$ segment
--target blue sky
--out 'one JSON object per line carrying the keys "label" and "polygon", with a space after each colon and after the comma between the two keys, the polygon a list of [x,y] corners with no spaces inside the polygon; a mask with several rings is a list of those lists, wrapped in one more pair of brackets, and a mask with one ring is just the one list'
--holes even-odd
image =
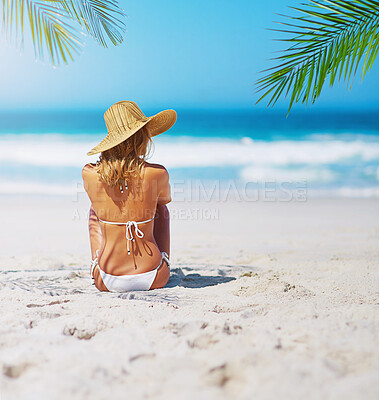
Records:
{"label": "blue sky", "polygon": [[[163,1],[149,0],[127,1],[122,0],[120,4],[127,14],[125,40],[121,46],[105,49],[97,45],[91,38],[87,38],[82,54],[76,57],[75,62],[54,69],[46,62],[35,61],[32,48],[27,40],[23,53],[3,39],[0,43],[0,109],[61,109],[82,108],[105,109],[115,102],[121,100],[134,100],[144,109],[180,108],[185,109],[265,109],[266,103],[254,104],[259,96],[253,94],[253,83],[262,75],[258,72],[274,65],[269,59],[277,55],[272,52],[283,47],[282,43],[273,41],[279,34],[265,28],[280,28],[272,21],[281,19],[273,13],[294,13],[287,5],[299,5],[301,0],[230,1],[220,0]],[[379,58],[363,82],[357,74],[352,90],[346,91],[346,84],[341,82],[332,89],[325,88],[314,109],[354,109],[377,108],[379,103]],[[274,108],[287,109],[288,100],[280,100]],[[297,105],[295,109],[305,109],[304,105]]]}

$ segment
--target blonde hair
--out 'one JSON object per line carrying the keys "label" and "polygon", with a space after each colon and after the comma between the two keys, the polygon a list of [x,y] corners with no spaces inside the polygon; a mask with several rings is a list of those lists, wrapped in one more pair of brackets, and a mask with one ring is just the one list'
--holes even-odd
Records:
{"label": "blonde hair", "polygon": [[142,166],[150,151],[152,142],[151,141],[151,137],[146,127],[143,127],[130,137],[121,143],[107,150],[102,152],[97,165],[97,172],[99,175],[101,181],[111,186],[119,185],[123,185],[125,181],[129,182],[135,179],[139,179],[141,175]]}

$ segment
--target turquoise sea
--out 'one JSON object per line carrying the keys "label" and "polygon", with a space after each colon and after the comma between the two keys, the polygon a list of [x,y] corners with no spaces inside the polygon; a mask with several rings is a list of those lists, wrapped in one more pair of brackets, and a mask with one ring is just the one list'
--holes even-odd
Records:
{"label": "turquoise sea", "polygon": [[[356,112],[330,111],[313,111],[293,112],[286,118],[286,111],[269,110],[214,111],[178,110],[178,121],[171,130],[155,139],[154,150],[151,160],[165,165],[174,184],[180,182],[198,182],[226,184],[261,186],[270,183],[294,185],[305,185],[309,193],[322,196],[363,197],[379,197],[379,111]],[[81,168],[87,161],[96,162],[97,156],[87,157],[86,153],[106,135],[106,129],[102,110],[82,111],[24,111],[0,112],[0,193],[70,194],[81,182]],[[144,110],[146,115],[151,115],[161,110]]]}

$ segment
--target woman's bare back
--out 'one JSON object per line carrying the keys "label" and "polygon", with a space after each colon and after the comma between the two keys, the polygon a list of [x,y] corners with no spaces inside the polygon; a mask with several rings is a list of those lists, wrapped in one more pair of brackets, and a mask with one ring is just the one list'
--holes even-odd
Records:
{"label": "woman's bare back", "polygon": [[[163,235],[170,230],[158,226],[162,221],[159,210],[166,204],[171,201],[168,171],[163,166],[145,162],[143,166],[140,181],[127,182],[128,189],[120,190],[119,186],[111,187],[101,182],[97,173],[96,166],[88,163],[83,169],[82,174],[85,188],[92,204],[92,216],[90,223],[94,224],[98,223],[101,239],[100,247],[98,260],[102,270],[113,275],[122,275],[137,274],[150,271],[158,266],[161,259],[161,251],[167,251],[161,249],[157,244],[167,242],[167,238],[156,238],[160,231]],[[96,221],[97,217],[101,220],[124,223],[131,221],[141,222],[153,218],[157,214],[157,218],[142,224],[138,224],[138,228],[144,236],[140,238],[135,232],[136,226],[131,226],[134,240],[129,242],[130,250],[130,256],[127,251],[128,243],[125,225],[114,225]]]}

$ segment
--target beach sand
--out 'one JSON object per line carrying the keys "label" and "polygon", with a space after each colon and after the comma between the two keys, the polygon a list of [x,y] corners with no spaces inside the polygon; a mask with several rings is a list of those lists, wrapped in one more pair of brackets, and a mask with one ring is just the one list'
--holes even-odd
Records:
{"label": "beach sand", "polygon": [[89,274],[90,255],[86,219],[88,203],[82,196],[78,202],[69,197],[3,196],[1,200],[0,309],[0,400],[21,399],[219,399],[379,399],[379,358],[378,339],[379,200],[310,199],[306,201],[210,202],[177,202],[170,205],[172,236],[172,275],[166,288],[147,292],[101,293],[93,286]]}

